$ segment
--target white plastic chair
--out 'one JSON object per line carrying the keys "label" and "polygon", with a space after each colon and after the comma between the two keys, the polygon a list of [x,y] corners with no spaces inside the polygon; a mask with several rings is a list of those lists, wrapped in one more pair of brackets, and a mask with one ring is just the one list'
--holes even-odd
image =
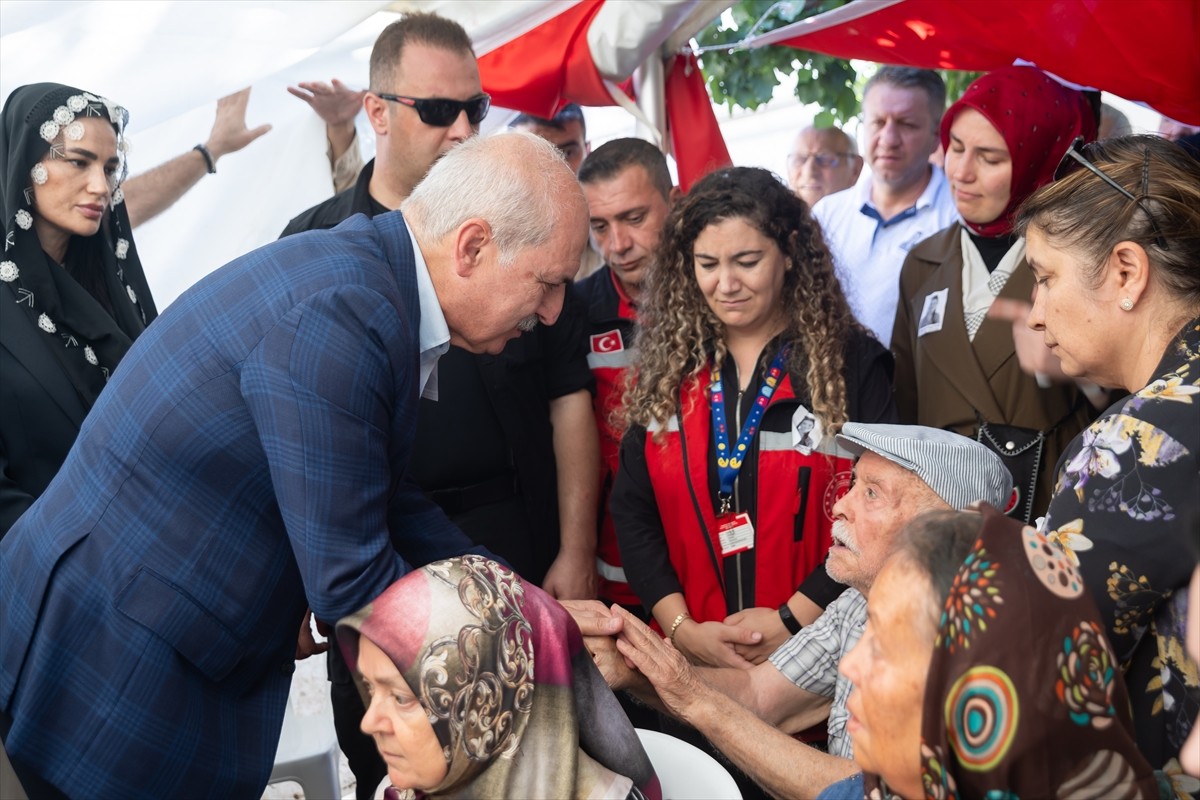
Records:
{"label": "white plastic chair", "polygon": [[663,733],[642,729],[635,729],[659,779],[662,791],[663,800],[741,800],[742,796],[736,783],[728,771],[709,754],[687,742]]}
{"label": "white plastic chair", "polygon": [[341,797],[339,771],[339,752],[334,725],[331,701],[327,692],[321,697],[318,714],[300,715],[295,712],[292,698],[289,694],[279,745],[268,784],[290,781],[299,782],[308,800],[337,800]]}

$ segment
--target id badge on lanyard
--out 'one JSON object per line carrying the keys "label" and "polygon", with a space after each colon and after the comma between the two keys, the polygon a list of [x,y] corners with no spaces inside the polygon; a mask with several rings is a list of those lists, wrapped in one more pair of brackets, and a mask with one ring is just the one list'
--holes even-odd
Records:
{"label": "id badge on lanyard", "polygon": [[726,557],[752,549],[754,545],[754,527],[747,512],[721,514],[717,519],[717,529],[722,556]]}
{"label": "id badge on lanyard", "polygon": [[748,513],[732,513],[732,500],[736,479],[772,395],[780,380],[788,352],[785,345],[771,362],[755,401],[732,450],[729,441],[725,410],[725,399],[719,366],[713,365],[710,382],[712,419],[719,485],[720,512],[717,516],[717,532],[723,557],[752,549],[754,545],[754,528]]}

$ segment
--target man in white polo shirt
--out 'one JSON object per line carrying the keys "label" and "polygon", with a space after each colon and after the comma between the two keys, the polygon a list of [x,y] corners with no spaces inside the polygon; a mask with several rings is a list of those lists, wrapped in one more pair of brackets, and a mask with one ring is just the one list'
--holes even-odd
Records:
{"label": "man in white polo shirt", "polygon": [[866,131],[866,159],[871,169],[871,177],[846,190],[824,197],[812,209],[835,259],[838,274],[854,314],[885,346],[889,346],[898,298],[899,274],[907,253],[915,244],[942,229],[958,217],[944,172],[928,160],[938,146],[938,128],[945,105],[945,85],[935,71],[908,67],[884,66],[867,82],[863,102],[863,114]]}

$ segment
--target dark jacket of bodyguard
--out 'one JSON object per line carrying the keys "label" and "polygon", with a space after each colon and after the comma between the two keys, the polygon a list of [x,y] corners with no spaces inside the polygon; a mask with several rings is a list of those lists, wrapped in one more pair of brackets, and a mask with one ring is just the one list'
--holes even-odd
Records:
{"label": "dark jacket of bodyguard", "polygon": [[271,768],[294,665],[297,629],[307,607],[327,622],[353,613],[415,565],[472,550],[471,544],[421,491],[401,477],[412,450],[419,387],[419,308],[412,240],[400,212],[283,240],[234,261],[188,290],[134,345],[85,422],[74,450],[46,492],[0,543],[0,713],[9,757],[59,788],[76,787],[93,797],[249,797],[261,792]]}

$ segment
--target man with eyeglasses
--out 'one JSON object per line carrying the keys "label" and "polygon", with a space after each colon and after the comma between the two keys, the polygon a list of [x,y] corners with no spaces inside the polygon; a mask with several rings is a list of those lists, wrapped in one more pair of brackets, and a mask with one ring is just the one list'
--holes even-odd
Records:
{"label": "man with eyeglasses", "polygon": [[[578,300],[569,294],[558,320],[553,326],[536,325],[495,355],[476,354],[452,345],[437,365],[435,398],[422,397],[409,475],[470,538],[506,560],[521,575],[559,598],[592,598],[596,590],[595,539],[599,481],[599,441],[592,410],[593,379],[588,366],[585,318]],[[370,60],[370,87],[361,101],[377,139],[376,157],[364,166],[354,186],[293,219],[282,235],[335,226],[356,213],[378,216],[398,207],[437,160],[475,133],[489,110],[470,39],[458,23],[429,13],[410,13],[385,28],[376,41]],[[329,650],[329,669],[339,743],[356,777],[358,798],[370,798],[387,771],[371,739],[358,730],[364,709],[348,669],[336,647]],[[502,181],[503,164],[494,165]]]}
{"label": "man with eyeglasses", "polygon": [[823,197],[852,187],[858,179],[863,163],[853,139],[837,127],[821,128],[807,125],[797,134],[787,158],[787,170],[788,182],[793,192],[812,207]]}

